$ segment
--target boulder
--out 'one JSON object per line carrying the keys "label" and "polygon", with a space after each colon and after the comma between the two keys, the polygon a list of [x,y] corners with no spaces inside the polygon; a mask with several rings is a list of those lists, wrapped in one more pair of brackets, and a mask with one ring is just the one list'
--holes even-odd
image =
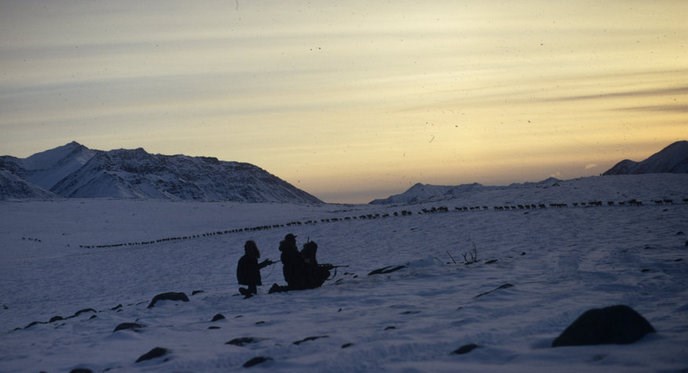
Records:
{"label": "boulder", "polygon": [[644,317],[628,306],[624,305],[617,305],[604,308],[588,310],[580,316],[553,341],[552,347],[608,344],[628,344],[636,342],[649,333],[654,333],[655,329]]}

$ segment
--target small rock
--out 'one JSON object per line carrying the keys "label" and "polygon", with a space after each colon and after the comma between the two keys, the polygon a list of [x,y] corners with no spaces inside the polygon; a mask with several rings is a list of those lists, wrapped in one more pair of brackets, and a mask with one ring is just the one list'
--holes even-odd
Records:
{"label": "small rock", "polygon": [[394,326],[389,326],[384,329],[385,331],[389,330],[393,330],[397,328]]}
{"label": "small rock", "polygon": [[242,347],[248,344],[260,342],[260,339],[251,337],[241,337],[239,338],[235,338],[225,343],[231,345],[240,346]]}
{"label": "small rock", "polygon": [[209,330],[213,330],[222,329],[218,326],[209,326],[208,328]]}
{"label": "small rock", "polygon": [[75,368],[71,370],[70,373],[92,373],[94,372],[90,369],[86,368]]}
{"label": "small rock", "polygon": [[257,356],[245,362],[242,366],[245,368],[249,368],[259,364],[260,364],[273,360],[269,357]]}
{"label": "small rock", "polygon": [[170,352],[167,348],[156,347],[151,350],[138,358],[136,361],[136,363],[153,359],[161,357],[166,355]]}
{"label": "small rock", "polygon": [[329,337],[325,335],[323,336],[314,336],[308,337],[298,341],[293,342],[294,345],[299,345],[303,343],[308,341],[312,341],[323,338],[327,338]]}
{"label": "small rock", "polygon": [[204,290],[193,290],[192,292],[192,296],[194,296],[198,294],[204,293]]}
{"label": "small rock", "polygon": [[98,312],[94,309],[90,308],[85,308],[87,309],[83,309],[76,312],[72,317],[76,317],[84,313],[93,312],[91,313],[95,313]]}
{"label": "small rock", "polygon": [[122,304],[118,304],[118,305],[110,309],[111,310],[113,311],[122,309],[123,305]]}
{"label": "small rock", "polygon": [[341,346],[342,349],[348,348],[354,345],[352,344],[354,343],[346,343]]}
{"label": "small rock", "polygon": [[496,259],[491,259],[493,260],[489,260],[484,263],[487,264],[493,264],[499,261]]}
{"label": "small rock", "polygon": [[168,292],[155,295],[147,307],[150,308],[154,307],[157,302],[163,300],[178,301],[189,302],[189,299],[185,293],[181,292]]}
{"label": "small rock", "polygon": [[52,323],[58,321],[64,320],[64,318],[60,316],[55,316],[53,317],[47,322]]}
{"label": "small rock", "polygon": [[116,328],[112,331],[115,332],[122,330],[133,330],[135,331],[144,327],[143,325],[137,323],[129,322],[124,322],[126,323],[120,323],[118,326],[117,324]]}
{"label": "small rock", "polygon": [[461,354],[466,354],[474,350],[475,349],[481,347],[475,344],[471,343],[462,346],[452,352],[452,354],[463,355]]}
{"label": "small rock", "polygon": [[224,315],[218,313],[214,316],[213,317],[211,321],[214,322],[226,319]]}

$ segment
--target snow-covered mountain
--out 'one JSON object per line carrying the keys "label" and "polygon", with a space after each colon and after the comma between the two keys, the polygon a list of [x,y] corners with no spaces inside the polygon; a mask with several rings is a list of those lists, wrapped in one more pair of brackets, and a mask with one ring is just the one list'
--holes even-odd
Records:
{"label": "snow-covered mountain", "polygon": [[636,162],[631,160],[623,160],[604,173],[604,175],[639,174],[658,173],[688,173],[688,141],[678,141],[668,146],[659,152],[640,162]]}
{"label": "snow-covered mountain", "polygon": [[46,199],[55,198],[54,194],[41,188],[31,184],[9,171],[0,169],[0,196],[8,196],[0,199]]}
{"label": "snow-covered mountain", "polygon": [[[257,202],[322,203],[319,199],[295,187],[260,168],[247,163],[221,161],[215,158],[151,154],[140,148],[132,150],[121,149],[108,151],[91,150],[75,141],[66,145],[21,159],[10,157],[0,157],[0,170],[13,175],[15,179],[51,192],[61,197],[70,198],[164,199],[177,200]],[[15,194],[9,188],[1,194],[3,199],[24,197]]]}
{"label": "snow-covered mountain", "polygon": [[[508,186],[486,186],[476,183],[453,186],[443,186],[423,184],[416,184],[403,193],[372,201],[373,205],[396,204],[413,204],[458,199],[484,200],[487,205],[500,204],[508,204],[512,201],[492,201],[499,196],[499,192],[507,189],[512,190],[520,190],[531,199],[531,203],[537,203],[566,202],[560,200],[562,195],[573,201],[584,201],[591,198],[585,196],[583,191],[588,190],[591,184],[604,188],[609,199],[618,199],[617,196],[630,195],[629,188],[635,188],[638,182],[645,182],[645,179],[619,176],[642,174],[688,174],[688,141],[680,141],[672,144],[642,162],[637,162],[626,160],[620,162],[600,177],[589,177],[564,181],[553,178],[549,178],[539,182],[515,183]],[[662,182],[666,179],[675,180],[670,176],[656,178],[651,180]],[[646,197],[652,199],[670,198],[658,195]],[[551,188],[560,188],[559,192]]]}

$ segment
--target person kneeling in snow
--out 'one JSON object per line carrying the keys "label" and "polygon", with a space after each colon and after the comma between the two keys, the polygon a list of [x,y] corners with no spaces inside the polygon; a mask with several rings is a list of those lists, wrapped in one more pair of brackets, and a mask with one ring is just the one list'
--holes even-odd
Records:
{"label": "person kneeling in snow", "polygon": [[332,266],[327,264],[319,265],[316,257],[318,245],[313,241],[308,241],[304,246],[300,253],[304,262],[304,266],[305,288],[311,289],[319,287],[330,277],[330,270]]}
{"label": "person kneeling in snow", "polygon": [[262,285],[260,270],[261,269],[274,263],[269,259],[267,259],[258,264],[258,258],[260,258],[260,254],[257,246],[255,242],[250,240],[244,244],[245,254],[238,260],[237,271],[237,280],[240,285],[246,285],[247,288],[240,287],[239,292],[243,295],[248,297],[257,294],[257,286]]}
{"label": "person kneeling in snow", "polygon": [[280,286],[276,283],[270,288],[269,293],[282,292],[293,290],[313,289],[321,286],[330,275],[329,270],[333,268],[332,265],[319,265],[317,261],[316,256],[318,246],[315,242],[310,241],[305,244],[303,250],[299,252],[296,243],[296,236],[288,233],[280,244],[281,258],[283,265],[283,271],[287,286]]}

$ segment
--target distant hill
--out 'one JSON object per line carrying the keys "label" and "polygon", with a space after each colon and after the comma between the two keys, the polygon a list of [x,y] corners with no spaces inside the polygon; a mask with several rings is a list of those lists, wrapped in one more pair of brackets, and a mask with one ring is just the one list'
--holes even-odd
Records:
{"label": "distant hill", "polygon": [[252,203],[267,202],[310,204],[322,204],[319,199],[299,189],[258,167],[247,163],[221,161],[215,158],[151,154],[140,148],[132,150],[121,149],[108,151],[93,150],[75,142],[36,154],[24,159],[6,156],[0,158],[0,199],[48,198],[52,195],[65,198],[96,198],[151,199],[248,202]]}
{"label": "distant hill", "polygon": [[417,183],[406,191],[400,194],[394,195],[387,198],[373,200],[370,204],[378,205],[395,204],[413,204],[456,199],[464,198],[468,195],[473,195],[479,193],[492,192],[510,189],[509,190],[539,188],[546,188],[552,186],[557,186],[561,181],[555,178],[548,178],[548,179],[535,183],[512,184],[508,186],[485,186],[478,183],[466,184],[454,186],[442,186]]}
{"label": "distant hill", "polygon": [[650,174],[651,173],[688,173],[688,141],[680,141],[672,144],[663,149],[659,152],[640,162],[636,162],[631,160],[622,160],[602,175]]}

